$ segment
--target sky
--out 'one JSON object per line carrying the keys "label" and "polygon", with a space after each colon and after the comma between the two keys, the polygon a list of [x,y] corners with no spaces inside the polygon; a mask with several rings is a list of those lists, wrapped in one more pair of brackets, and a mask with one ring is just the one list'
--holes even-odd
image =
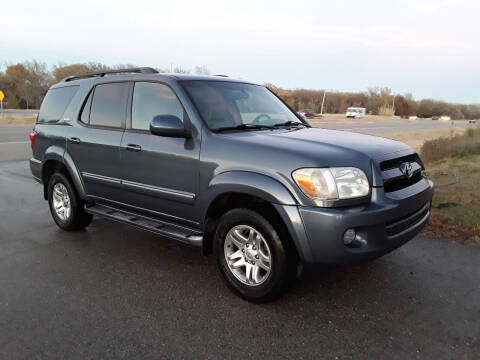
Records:
{"label": "sky", "polygon": [[260,83],[271,83],[284,88],[303,88],[345,91],[364,91],[371,86],[386,86],[399,94],[412,93],[415,99],[428,98],[463,103],[480,103],[480,28],[478,18],[480,14],[480,0],[381,0],[345,1],[341,0],[251,1],[209,1],[154,0],[116,1],[25,0],[21,1],[0,0],[0,63],[9,64],[34,59],[48,64],[88,62],[93,61],[110,65],[127,63],[165,68],[178,65],[188,69],[205,65],[213,72]]}

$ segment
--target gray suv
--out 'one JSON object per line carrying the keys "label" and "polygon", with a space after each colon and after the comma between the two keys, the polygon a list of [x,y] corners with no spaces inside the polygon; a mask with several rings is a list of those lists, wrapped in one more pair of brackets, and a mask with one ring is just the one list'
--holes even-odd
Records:
{"label": "gray suv", "polygon": [[421,231],[430,215],[433,184],[427,177],[421,160],[410,147],[400,142],[372,136],[314,128],[270,90],[262,86],[221,76],[201,76],[161,74],[150,68],[137,68],[69,77],[51,87],[43,102],[31,138],[33,153],[30,164],[33,177],[42,184],[54,221],[62,230],[71,231],[87,228],[95,215],[130,225],[201,248],[203,255],[213,254],[225,281],[234,292],[251,301],[268,301],[280,295],[295,279],[302,264],[350,264],[374,259],[402,245]]}

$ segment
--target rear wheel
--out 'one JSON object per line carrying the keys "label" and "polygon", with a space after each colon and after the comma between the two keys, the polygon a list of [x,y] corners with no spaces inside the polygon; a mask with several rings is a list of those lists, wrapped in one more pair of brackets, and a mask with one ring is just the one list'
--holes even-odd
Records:
{"label": "rear wheel", "polygon": [[279,233],[272,223],[260,214],[248,209],[234,209],[229,211],[221,217],[215,233],[214,252],[217,264],[228,286],[237,294],[250,301],[257,302],[263,302],[272,300],[281,295],[295,277],[297,268],[291,254],[287,253],[286,247],[280,238]]}
{"label": "rear wheel", "polygon": [[56,173],[51,176],[48,185],[48,202],[53,219],[60,228],[66,231],[73,231],[83,229],[91,223],[93,216],[84,211],[84,203],[82,199],[80,199],[75,189],[67,177],[61,173]]}

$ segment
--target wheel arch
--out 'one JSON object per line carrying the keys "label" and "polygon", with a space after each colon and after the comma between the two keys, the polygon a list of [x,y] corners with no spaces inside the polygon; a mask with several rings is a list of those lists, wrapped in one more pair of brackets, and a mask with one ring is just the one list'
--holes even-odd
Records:
{"label": "wheel arch", "polygon": [[246,208],[255,211],[268,218],[287,238],[288,246],[292,245],[296,252],[295,244],[291,241],[292,237],[284,221],[273,204],[292,205],[297,205],[297,201],[287,188],[278,181],[265,175],[255,173],[239,171],[232,171],[217,175],[210,183],[207,191],[208,195],[204,213],[204,237],[202,247],[202,254],[207,255],[212,253],[214,232],[218,221],[224,213],[234,208]]}
{"label": "wheel arch", "polygon": [[41,179],[44,186],[44,199],[47,200],[48,196],[48,182],[50,177],[57,171],[65,174],[71,181],[80,198],[85,199],[86,195],[82,179],[70,155],[58,146],[52,146],[46,150],[42,166]]}

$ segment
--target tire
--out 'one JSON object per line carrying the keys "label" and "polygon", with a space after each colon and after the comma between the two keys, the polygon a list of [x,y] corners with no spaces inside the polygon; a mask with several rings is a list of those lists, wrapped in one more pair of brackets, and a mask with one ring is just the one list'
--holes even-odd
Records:
{"label": "tire", "polygon": [[54,173],[49,180],[48,187],[48,201],[51,214],[58,227],[66,231],[74,231],[83,229],[89,225],[94,216],[84,211],[84,203],[82,199],[80,199],[74,187],[66,176],[61,173]]}
{"label": "tire", "polygon": [[[278,297],[292,284],[296,277],[297,265],[296,256],[288,253],[286,243],[282,242],[277,229],[262,215],[249,209],[240,208],[228,211],[220,219],[215,231],[214,242],[214,254],[217,265],[226,283],[232,291],[246,300],[257,303],[271,301]],[[250,266],[250,271],[246,270]]]}

